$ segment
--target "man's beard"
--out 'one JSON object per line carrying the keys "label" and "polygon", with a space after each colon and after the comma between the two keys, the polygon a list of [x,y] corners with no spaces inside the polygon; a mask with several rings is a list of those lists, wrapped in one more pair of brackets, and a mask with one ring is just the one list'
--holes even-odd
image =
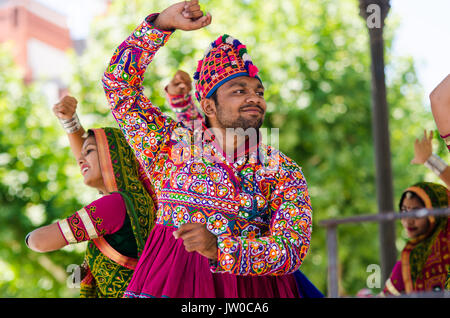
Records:
{"label": "man's beard", "polygon": [[237,119],[233,120],[227,119],[224,115],[223,109],[220,105],[216,104],[217,114],[217,120],[220,125],[225,128],[232,128],[236,129],[241,128],[245,131],[251,128],[258,130],[262,125],[264,120],[264,116],[245,118],[240,115]]}

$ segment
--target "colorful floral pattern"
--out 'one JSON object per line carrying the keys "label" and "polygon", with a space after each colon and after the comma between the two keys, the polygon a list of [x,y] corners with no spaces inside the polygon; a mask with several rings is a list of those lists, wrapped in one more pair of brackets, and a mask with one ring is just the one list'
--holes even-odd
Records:
{"label": "colorful floral pattern", "polygon": [[[187,221],[185,211],[190,217],[189,222],[206,223],[207,228],[218,236],[218,263],[210,269],[216,272],[227,272],[240,275],[281,275],[293,272],[299,268],[309,248],[312,226],[311,205],[306,182],[300,167],[288,157],[270,146],[262,145],[253,152],[242,156],[234,164],[228,161],[212,138],[203,138],[204,143],[187,157],[176,154],[171,150],[177,149],[173,133],[177,128],[185,126],[165,115],[144,96],[142,84],[145,71],[158,49],[167,42],[171,32],[158,30],[151,25],[154,15],[148,17],[116,50],[103,77],[103,84],[112,112],[138,159],[146,171],[153,188],[155,202],[158,208],[156,223],[176,227],[182,222]],[[188,141],[195,133],[187,128]],[[192,146],[180,149],[192,149],[196,147]],[[207,136],[206,130],[201,136]]]}
{"label": "colorful floral pattern", "polygon": [[228,221],[222,214],[218,213],[217,213],[208,218],[207,227],[207,229],[211,232],[216,235],[221,235],[219,234],[225,233],[228,226]]}

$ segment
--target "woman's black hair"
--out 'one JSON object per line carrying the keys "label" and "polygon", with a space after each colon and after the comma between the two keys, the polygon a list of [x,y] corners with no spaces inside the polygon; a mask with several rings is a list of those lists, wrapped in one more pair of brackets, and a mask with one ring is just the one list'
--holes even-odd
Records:
{"label": "woman's black hair", "polygon": [[425,207],[425,203],[424,202],[415,192],[409,191],[405,191],[402,195],[402,196],[399,203],[399,209],[401,212],[402,206],[403,201],[407,195],[408,197],[409,195],[409,199],[415,198],[415,199],[419,200],[419,201],[423,207]]}

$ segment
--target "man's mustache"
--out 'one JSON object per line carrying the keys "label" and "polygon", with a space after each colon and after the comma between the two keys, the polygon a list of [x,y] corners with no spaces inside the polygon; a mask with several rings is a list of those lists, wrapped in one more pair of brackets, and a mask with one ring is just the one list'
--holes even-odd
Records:
{"label": "man's mustache", "polygon": [[262,107],[258,105],[245,105],[241,107],[240,110],[241,111],[245,111],[245,109],[250,108],[258,108],[263,115],[264,111]]}

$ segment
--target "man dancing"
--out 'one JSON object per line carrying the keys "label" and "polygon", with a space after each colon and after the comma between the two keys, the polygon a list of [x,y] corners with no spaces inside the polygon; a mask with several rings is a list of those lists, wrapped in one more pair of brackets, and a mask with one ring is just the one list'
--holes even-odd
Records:
{"label": "man dancing", "polygon": [[[263,85],[244,45],[230,36],[223,35],[211,44],[204,58],[199,63],[195,78],[196,95],[208,124],[202,126],[202,143],[200,149],[197,142],[180,150],[179,144],[187,140],[179,132],[181,127],[194,139],[194,131],[166,117],[143,93],[143,76],[157,50],[164,45],[175,30],[196,30],[211,24],[211,15],[203,15],[197,1],[186,1],[171,6],[159,14],[150,15],[116,50],[103,77],[103,85],[113,114],[150,179],[153,198],[158,208],[156,224],[148,239],[125,296],[133,297],[299,297],[299,292],[293,274],[299,268],[309,249],[312,226],[312,211],[306,183],[300,167],[289,158],[277,150],[260,142],[258,131],[263,122],[266,108]],[[231,128],[239,132],[234,134],[228,133]]]}

